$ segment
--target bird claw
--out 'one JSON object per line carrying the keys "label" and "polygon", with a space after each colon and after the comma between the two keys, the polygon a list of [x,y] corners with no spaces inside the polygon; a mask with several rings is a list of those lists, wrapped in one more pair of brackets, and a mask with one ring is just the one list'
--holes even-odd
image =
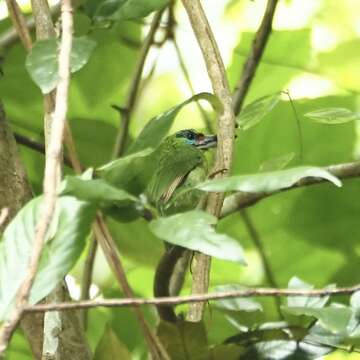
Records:
{"label": "bird claw", "polygon": [[219,170],[217,170],[213,172],[209,175],[209,178],[212,179],[217,175],[219,174],[223,174],[229,171],[228,170],[227,168],[223,168]]}

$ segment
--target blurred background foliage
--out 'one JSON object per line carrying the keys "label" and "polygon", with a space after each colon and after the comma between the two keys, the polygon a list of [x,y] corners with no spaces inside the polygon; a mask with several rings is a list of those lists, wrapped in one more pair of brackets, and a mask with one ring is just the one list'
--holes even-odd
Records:
{"label": "blurred background foliage", "polygon": [[[326,165],[358,159],[360,131],[355,122],[332,126],[316,123],[302,115],[321,108],[338,107],[358,111],[360,84],[360,4],[358,0],[280,0],[274,20],[274,30],[246,100],[246,104],[262,96],[287,90],[294,102],[302,134],[300,138],[296,117],[286,94],[281,96],[281,100],[259,125],[237,135],[233,173],[240,174],[257,173],[262,164],[290,153],[296,153],[290,165]],[[278,286],[285,287],[294,275],[319,288],[332,282],[343,287],[357,282],[360,250],[360,229],[358,222],[360,190],[357,179],[352,179],[339,189],[327,184],[283,193],[262,201],[248,210],[256,229]],[[93,26],[85,12],[78,10],[75,14],[75,36],[86,35],[98,42],[88,64],[72,77],[68,117],[82,164],[95,167],[110,161],[119,122],[119,113],[110,106],[124,104],[141,43],[148,30],[151,16],[139,21],[115,21],[112,27]],[[159,45],[152,48],[146,63],[143,85],[130,124],[130,141],[135,138],[150,118],[183,101],[191,96],[171,40],[164,42],[166,23],[163,18],[162,29],[155,38]],[[203,0],[203,4],[219,44],[227,69],[229,81],[233,89],[238,80],[266,5],[266,0],[241,0],[219,1]],[[14,132],[43,143],[42,95],[24,68],[26,53],[17,40],[1,49],[3,75],[0,80],[0,95]],[[149,230],[144,220],[127,223],[108,221],[123,258],[130,283],[138,296],[151,296],[154,270],[164,247]],[[239,214],[233,214],[220,222],[219,230],[236,238],[246,250],[247,267],[214,259],[211,276],[211,286],[235,283],[254,286],[269,285],[261,258]],[[144,356],[144,343],[132,313],[125,309],[92,309],[90,315],[88,334],[94,352],[106,329],[107,339],[115,337],[116,346],[127,347],[135,358]],[[195,92],[211,91],[203,61],[182,7],[177,3],[175,34]],[[102,255],[97,252],[91,296],[116,297],[121,295]],[[236,333],[238,329],[222,316],[222,311],[212,305],[206,315],[209,343],[215,344]],[[35,193],[41,193],[44,156],[24,146],[20,146],[21,155]],[[171,131],[186,128],[206,128],[196,105],[190,105],[179,114]],[[259,300],[265,310],[247,313],[250,322],[279,320],[272,299]],[[8,359],[31,359],[21,334],[16,333]],[[74,297],[78,297],[84,254],[68,278],[69,286]],[[0,38],[10,27],[3,0],[1,5]],[[359,355],[339,351],[329,355],[325,359],[358,359]],[[148,319],[155,321],[154,309],[146,308]],[[189,292],[190,281],[183,290],[184,295]],[[28,12],[29,4],[23,1],[23,9]]]}

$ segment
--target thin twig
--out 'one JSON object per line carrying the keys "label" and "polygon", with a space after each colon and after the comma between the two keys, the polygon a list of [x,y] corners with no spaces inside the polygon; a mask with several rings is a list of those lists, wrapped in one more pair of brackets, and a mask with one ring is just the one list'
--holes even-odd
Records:
{"label": "thin twig", "polygon": [[163,11],[161,10],[155,14],[151,24],[150,29],[144,41],[142,48],[141,48],[137,64],[135,68],[135,72],[131,83],[130,88],[126,102],[124,107],[120,112],[119,110],[121,121],[115,143],[113,157],[116,158],[120,156],[123,153],[128,132],[130,120],[137,98],[137,96],[146,59],[150,49],[154,41],[155,34],[159,26]]}
{"label": "thin twig", "polygon": [[[239,210],[253,205],[259,201],[273,195],[294,189],[311,185],[329,182],[323,178],[309,177],[299,181],[290,187],[272,192],[252,193],[246,193],[240,192],[229,196],[225,199],[220,218],[228,216]],[[354,161],[356,162],[342,163],[322,168],[338,178],[343,180],[358,177],[360,177],[360,161]]]}
{"label": "thin twig", "polygon": [[235,114],[239,114],[241,110],[243,104],[247,93],[255,75],[257,68],[263,54],[269,37],[272,30],[272,24],[274,15],[278,0],[269,0],[268,2],[262,22],[256,34],[253,42],[253,46],[250,54],[248,57],[243,69],[241,77],[238,83],[235,88],[235,92],[233,96],[233,105]]}
{"label": "thin twig", "polygon": [[[97,251],[97,247],[98,243],[95,238],[91,238],[90,244],[85,262],[83,272],[81,284],[81,293],[80,300],[86,300],[90,298],[90,289],[92,281],[93,269],[96,255]],[[86,331],[87,327],[87,311],[83,311],[81,314],[81,318],[83,326]]]}
{"label": "thin twig", "polygon": [[[132,298],[134,294],[128,282],[124,268],[122,264],[114,241],[101,215],[99,214],[96,219],[96,223],[94,226],[94,231],[96,238],[100,245],[107,260],[113,271],[113,272],[123,291],[126,296]],[[143,314],[139,308],[133,306],[133,310],[145,337],[146,340],[153,359],[170,359],[166,351],[156,335],[152,331],[146,322]]]}
{"label": "thin twig", "polygon": [[59,56],[59,80],[53,117],[49,145],[46,157],[44,180],[44,198],[38,223],[35,232],[35,237],[25,278],[20,288],[16,297],[16,305],[10,317],[1,330],[0,337],[0,356],[4,354],[13,332],[21,319],[24,309],[27,304],[40,260],[43,244],[54,214],[57,196],[57,188],[60,178],[60,173],[62,146],[62,142],[66,119],[70,70],[70,56],[72,44],[72,34],[73,24],[71,4],[71,0],[63,0],[61,12],[62,14],[62,35]]}
{"label": "thin twig", "polygon": [[[45,154],[45,146],[44,144],[31,139],[18,133],[14,133],[14,136],[17,143],[24,146],[28,148],[36,151],[42,154]],[[68,156],[64,155],[64,162],[67,166],[72,167],[72,163],[69,158]]]}
{"label": "thin twig", "polygon": [[[215,39],[203,9],[199,0],[181,0],[184,6],[188,15],[193,30],[204,58],[206,65],[208,74],[215,94],[219,99],[224,109],[218,118],[218,140],[217,153],[215,163],[215,170],[222,169],[227,169],[227,172],[218,173],[218,177],[223,177],[227,175],[226,173],[231,170],[233,151],[233,146],[235,131],[235,119],[232,107],[232,100],[227,79],[224,65]],[[210,257],[199,253],[195,255],[194,260],[192,293],[206,293],[208,289],[210,265]],[[209,195],[207,205],[207,212],[219,217],[224,197],[223,193],[218,193]],[[192,321],[200,321],[202,317],[204,309],[203,304],[197,304],[190,307],[188,319]]]}
{"label": "thin twig", "polygon": [[[276,280],[269,261],[265,252],[265,250],[257,230],[251,218],[248,213],[244,209],[240,211],[240,213],[243,220],[248,233],[258,252],[261,258],[264,268],[266,277],[268,282],[271,287],[277,288],[279,287]],[[282,318],[281,308],[281,304],[279,298],[275,296],[274,300],[277,311],[280,318]]]}
{"label": "thin twig", "polygon": [[19,36],[22,43],[25,48],[25,49],[30,50],[32,46],[32,42],[28,28],[27,22],[26,19],[22,13],[19,6],[15,0],[6,0],[6,2],[9,14],[16,29],[16,31]]}
{"label": "thin twig", "polygon": [[35,312],[54,311],[74,309],[92,308],[101,306],[104,307],[122,307],[148,305],[175,305],[202,302],[206,302],[212,300],[219,300],[235,298],[260,297],[296,297],[300,296],[305,297],[320,297],[329,296],[350,295],[360,290],[360,284],[350,287],[344,287],[332,289],[326,288],[313,290],[305,289],[285,289],[263,288],[256,288],[241,290],[223,292],[219,292],[203,294],[196,294],[185,296],[177,296],[157,298],[133,298],[92,300],[73,302],[68,302],[53,304],[40,304],[26,307],[25,312]]}

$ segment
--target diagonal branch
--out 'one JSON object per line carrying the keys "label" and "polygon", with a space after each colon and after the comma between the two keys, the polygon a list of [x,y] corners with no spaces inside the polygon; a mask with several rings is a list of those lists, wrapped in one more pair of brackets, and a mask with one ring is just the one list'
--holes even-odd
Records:
{"label": "diagonal branch", "polygon": [[[241,209],[251,206],[261,200],[276,194],[298,188],[327,182],[323,178],[309,177],[301,180],[290,187],[276,191],[271,192],[253,193],[244,193],[240,192],[229,196],[225,199],[220,218],[225,217],[234,213]],[[358,177],[360,177],[360,161],[354,161],[356,162],[342,163],[328,166],[323,168],[338,178],[343,180]]]}
{"label": "diagonal branch", "polygon": [[[181,0],[186,10],[192,27],[205,61],[208,74],[211,81],[214,93],[219,99],[224,109],[218,118],[218,144],[215,165],[215,169],[226,169],[227,171],[218,174],[219,177],[225,176],[231,169],[233,152],[233,145],[235,133],[235,119],[232,107],[232,100],[227,79],[224,65],[215,39],[203,9],[199,0]],[[192,293],[206,293],[208,289],[210,265],[210,257],[199,253],[194,256],[193,282]],[[207,212],[219,217],[225,195],[221,194],[211,194],[208,199]],[[203,304],[196,304],[190,308],[188,318],[192,321],[200,321],[202,317],[204,309]]]}
{"label": "diagonal branch", "polygon": [[21,319],[24,311],[24,307],[28,304],[30,293],[38,267],[45,238],[54,214],[57,196],[57,189],[60,178],[61,159],[62,149],[62,142],[65,126],[67,108],[70,71],[70,56],[72,44],[72,34],[73,24],[71,4],[71,0],[64,0],[62,4],[62,35],[59,56],[59,81],[56,94],[55,109],[53,116],[48,151],[46,157],[44,180],[44,198],[41,212],[35,232],[35,237],[31,254],[27,273],[16,297],[16,305],[9,319],[2,328],[0,335],[0,355],[4,354],[13,332]]}
{"label": "diagonal branch", "polygon": [[266,288],[256,288],[241,290],[222,292],[218,292],[203,294],[196,294],[185,296],[179,296],[155,298],[134,298],[91,300],[86,301],[68,302],[53,304],[40,304],[26,307],[25,312],[35,312],[54,311],[76,309],[92,308],[97,307],[121,307],[151,305],[175,305],[210,301],[236,298],[259,297],[318,297],[331,296],[350,295],[360,291],[360,284],[351,287],[329,288],[325,288],[312,290],[306,289],[288,289]]}
{"label": "diagonal branch", "polygon": [[126,102],[125,107],[119,110],[121,118],[121,122],[115,143],[113,157],[116,158],[122,155],[124,150],[130,122],[130,118],[135,105],[143,71],[146,59],[148,55],[150,49],[154,42],[155,34],[159,26],[163,11],[163,10],[157,12],[154,16],[148,33],[141,48],[137,64],[135,68],[135,72],[131,83],[128,95]]}
{"label": "diagonal branch", "polygon": [[268,0],[267,6],[260,26],[253,41],[253,46],[244,66],[241,77],[238,82],[235,88],[235,92],[233,96],[233,102],[234,112],[236,115],[240,113],[243,104],[248,91],[255,75],[259,63],[263,54],[272,29],[272,24],[274,15],[278,0]]}

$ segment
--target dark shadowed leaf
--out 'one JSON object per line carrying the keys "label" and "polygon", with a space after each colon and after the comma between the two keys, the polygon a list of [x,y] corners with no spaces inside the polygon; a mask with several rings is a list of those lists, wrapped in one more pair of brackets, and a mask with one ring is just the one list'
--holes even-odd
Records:
{"label": "dark shadowed leaf", "polygon": [[212,94],[208,93],[200,93],[188,99],[182,103],[172,108],[150,120],[146,125],[129,149],[127,153],[132,153],[141,151],[147,148],[156,148],[167,134],[171,127],[175,118],[181,109],[186,105],[192,102],[200,100],[207,100],[213,107],[217,112],[221,111],[221,104],[216,96]]}
{"label": "dark shadowed leaf", "polygon": [[220,234],[215,231],[214,226],[218,220],[215,217],[202,211],[195,210],[174,215],[173,216],[160,218],[151,222],[149,226],[151,231],[159,238],[172,244],[177,245],[221,259],[237,262],[245,264],[244,251],[238,242],[232,238],[224,234]]}
{"label": "dark shadowed leaf", "polygon": [[316,121],[317,122],[327,124],[341,124],[356,120],[360,120],[360,113],[353,112],[345,108],[325,108],[306,113],[304,116]]}
{"label": "dark shadowed leaf", "polygon": [[237,122],[239,126],[242,130],[246,130],[254,126],[260,122],[265,116],[267,114],[276,106],[280,99],[279,94],[280,93],[276,93],[271,95],[262,97],[256,100],[244,107],[240,114],[237,118]]}
{"label": "dark shadowed leaf", "polygon": [[132,358],[130,352],[126,347],[119,339],[109,325],[107,326],[101,339],[95,351],[94,360],[114,360],[116,359],[129,360]]}
{"label": "dark shadowed leaf", "polygon": [[[50,293],[71,269],[78,259],[85,245],[85,240],[90,230],[90,226],[95,214],[94,209],[84,202],[79,201],[72,197],[67,196],[59,198],[51,227],[47,236],[41,259],[40,265],[30,296],[30,303],[34,304]],[[39,217],[43,197],[38,197],[29,202],[16,216],[4,232],[2,241],[0,245],[0,319],[4,319],[13,305],[16,293],[25,276],[34,237],[36,225]]]}
{"label": "dark shadowed leaf", "polygon": [[[262,305],[254,300],[250,299],[242,298],[233,298],[229,299],[225,299],[214,301],[215,306],[223,309],[235,311],[247,311],[245,312],[261,311],[263,310]],[[216,286],[213,291],[221,293],[224,292],[234,291],[241,290],[245,290],[246,288],[241,286],[237,284],[229,284],[227,285]]]}
{"label": "dark shadowed leaf", "polygon": [[173,360],[194,359],[204,360],[208,359],[206,356],[208,347],[207,342],[207,337],[205,328],[202,322],[195,323],[182,321],[176,323],[160,322],[160,323],[157,329],[157,333],[165,348]]}
{"label": "dark shadowed leaf", "polygon": [[[58,54],[59,44],[57,39],[48,39],[37,41],[32,48],[26,59],[26,68],[34,82],[38,85],[43,93],[48,93],[56,87],[58,80]],[[94,41],[84,36],[85,37],[73,38],[73,45],[71,55],[71,73],[75,72],[81,69],[87,62],[92,52],[96,45]]]}
{"label": "dark shadowed leaf", "polygon": [[254,193],[261,192],[271,192],[276,191],[290,187],[302,179],[309,177],[316,177],[325,179],[331,182],[335,185],[339,187],[342,185],[340,180],[324,169],[316,167],[303,166],[284,170],[262,173],[258,174],[233,176],[227,178],[211,180],[198,185],[195,187],[203,191],[214,192],[239,191]]}

